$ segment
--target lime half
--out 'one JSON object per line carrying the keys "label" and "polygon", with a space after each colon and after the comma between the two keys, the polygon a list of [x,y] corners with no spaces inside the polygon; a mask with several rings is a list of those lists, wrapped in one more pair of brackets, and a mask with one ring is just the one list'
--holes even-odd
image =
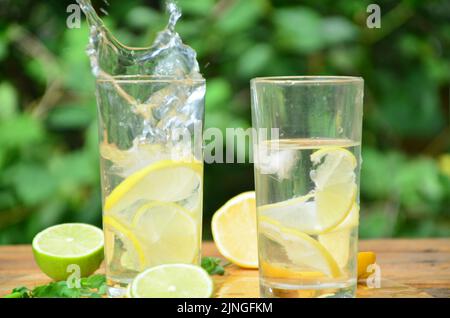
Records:
{"label": "lime half", "polygon": [[33,251],[36,262],[42,271],[54,280],[64,280],[75,271],[77,265],[80,270],[80,276],[84,277],[88,276],[98,269],[103,259],[103,251],[104,239],[102,230],[92,225],[77,223],[68,223],[53,226],[46,229],[37,234],[34,238],[32,244]]}
{"label": "lime half", "polygon": [[161,265],[148,269],[136,276],[132,283],[128,297],[139,298],[210,298],[213,292],[213,281],[205,270],[198,266],[185,264],[168,264]]}

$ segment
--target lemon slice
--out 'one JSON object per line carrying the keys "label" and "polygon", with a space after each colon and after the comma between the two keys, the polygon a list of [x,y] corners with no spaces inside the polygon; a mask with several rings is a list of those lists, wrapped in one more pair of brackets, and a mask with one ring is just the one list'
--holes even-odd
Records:
{"label": "lemon slice", "polygon": [[114,256],[115,246],[116,242],[115,238],[119,239],[125,251],[121,256],[120,260],[121,266],[133,271],[140,271],[144,269],[146,264],[146,257],[142,245],[131,230],[124,224],[113,217],[105,215],[103,218],[103,222],[105,235],[105,253],[108,263],[111,263]]}
{"label": "lemon slice", "polygon": [[145,255],[147,267],[163,264],[176,263],[196,263],[199,257],[201,240],[199,226],[189,212],[178,205],[173,203],[163,202],[152,202],[143,206],[137,211],[132,223],[133,232],[143,247],[143,251]]}
{"label": "lemon slice", "polygon": [[194,194],[202,184],[203,166],[201,162],[195,161],[180,161],[164,160],[155,163],[133,174],[120,183],[105,200],[104,207],[104,212],[108,214],[113,213],[117,213],[126,209],[139,202],[157,201],[174,202],[185,200]]}
{"label": "lemon slice", "polygon": [[260,216],[265,216],[269,218],[274,222],[278,222],[280,226],[288,227],[311,234],[323,232],[323,228],[319,222],[316,210],[316,203],[311,200],[315,198],[313,194],[309,194],[304,196],[271,204],[269,204],[258,207],[258,212]]}
{"label": "lemon slice", "polygon": [[257,242],[256,223],[256,204],[254,192],[244,192],[234,197],[227,202],[215,213],[212,219],[212,232],[215,243],[220,253],[230,261],[242,267],[249,268],[258,268]]}
{"label": "lemon slice", "polygon": [[207,298],[211,297],[214,289],[212,279],[205,270],[198,266],[185,264],[167,264],[150,268],[136,276],[131,285],[128,297],[139,298]]}
{"label": "lemon slice", "polygon": [[327,233],[322,234],[318,236],[318,240],[330,253],[334,258],[339,266],[343,268],[347,265],[350,254],[350,241],[353,229],[358,226],[359,220],[359,205],[355,202],[350,212],[343,222],[338,225]]}
{"label": "lemon slice", "polygon": [[356,198],[357,192],[357,186],[355,180],[355,173],[354,171],[357,166],[357,161],[353,154],[349,151],[343,148],[333,147],[327,147],[314,152],[311,156],[311,160],[316,168],[311,174],[311,178],[315,185],[315,198],[318,223],[322,229],[322,232],[335,226],[343,221],[350,211]]}
{"label": "lemon slice", "polygon": [[316,170],[312,173],[311,178],[319,190],[335,184],[349,183],[353,183],[355,180],[354,170],[357,165],[357,161],[354,155],[348,149],[337,147],[325,147],[314,152],[310,157],[313,164],[316,165]]}
{"label": "lemon slice", "polygon": [[304,196],[258,207],[258,211],[261,215],[266,216],[275,221],[279,222],[281,226],[295,229],[308,234],[315,235],[323,233],[328,231],[342,222],[348,215],[356,198],[357,192],[357,188],[354,170],[357,165],[356,159],[351,152],[343,148],[333,147],[327,147],[314,152],[311,156],[311,160],[315,168],[311,173],[311,178],[315,185],[314,190]]}
{"label": "lemon slice", "polygon": [[327,249],[314,239],[306,234],[290,228],[281,227],[278,222],[274,221],[267,217],[261,216],[259,219],[259,227],[261,235],[267,236],[266,238],[275,242],[282,246],[290,262],[305,272],[319,272],[329,277],[339,277],[341,274],[339,267]]}
{"label": "lemon slice", "polygon": [[300,271],[286,267],[284,264],[270,263],[266,261],[263,261],[259,268],[263,271],[265,277],[276,278],[299,279],[303,280],[303,281],[307,280],[311,280],[323,278],[325,276],[323,273],[316,271]]}

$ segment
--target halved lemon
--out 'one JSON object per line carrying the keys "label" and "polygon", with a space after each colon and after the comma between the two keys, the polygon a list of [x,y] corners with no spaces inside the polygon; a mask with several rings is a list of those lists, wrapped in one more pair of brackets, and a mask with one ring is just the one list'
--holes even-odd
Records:
{"label": "halved lemon", "polygon": [[255,192],[244,192],[234,197],[227,202],[215,213],[212,219],[212,232],[215,243],[220,253],[230,261],[244,268],[258,268],[257,242],[256,223],[256,209]]}
{"label": "halved lemon", "polygon": [[180,161],[164,160],[152,164],[128,177],[117,186],[105,200],[104,211],[107,214],[120,212],[138,202],[147,201],[154,201],[175,202],[189,199],[202,185],[203,164],[198,161]]}
{"label": "halved lemon", "polygon": [[324,247],[317,241],[308,235],[299,231],[290,228],[286,228],[279,225],[279,222],[273,220],[265,216],[259,217],[259,228],[260,234],[282,246],[290,263],[295,265],[300,271],[309,272],[319,272],[329,277],[339,277],[341,274],[339,267],[334,259],[325,247]]}

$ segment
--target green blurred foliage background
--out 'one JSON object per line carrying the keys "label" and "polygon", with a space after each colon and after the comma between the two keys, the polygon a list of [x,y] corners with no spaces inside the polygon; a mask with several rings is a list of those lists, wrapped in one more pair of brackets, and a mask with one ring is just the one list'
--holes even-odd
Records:
{"label": "green blurred foliage background", "polygon": [[[393,237],[450,236],[450,146],[449,109],[450,63],[450,2],[446,0],[376,1],[382,9],[381,29],[366,28],[367,7],[373,0],[312,0],[298,1],[276,0],[178,0],[184,15],[177,28],[185,42],[197,51],[201,69],[207,81],[206,127],[250,127],[249,79],[256,76],[285,75],[356,75],[365,78],[365,98],[361,195],[362,205],[360,237]],[[101,209],[94,84],[85,50],[88,39],[88,28],[83,21],[80,29],[70,29],[66,26],[67,6],[75,1],[0,0],[0,244],[28,243],[38,231],[53,224],[64,222],[88,222],[101,226]],[[161,2],[138,0],[110,1],[110,7],[101,1],[92,1],[98,9],[102,7],[109,13],[103,18],[122,42],[135,46],[147,46],[167,21]],[[233,195],[253,188],[253,170],[250,164],[212,164],[205,166],[204,237],[210,238],[210,220],[212,213]]]}

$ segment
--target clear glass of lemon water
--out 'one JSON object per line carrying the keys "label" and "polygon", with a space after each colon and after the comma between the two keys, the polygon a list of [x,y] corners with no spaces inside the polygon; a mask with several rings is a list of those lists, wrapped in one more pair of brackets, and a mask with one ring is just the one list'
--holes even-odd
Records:
{"label": "clear glass of lemon water", "polygon": [[251,81],[252,109],[252,122],[257,134],[253,141],[254,167],[257,208],[258,243],[260,286],[261,297],[354,297],[356,292],[358,224],[359,220],[359,183],[361,160],[360,154],[362,119],[363,79],[356,77],[323,76],[307,77],[286,77],[256,78]]}
{"label": "clear glass of lemon water", "polygon": [[205,83],[203,79],[178,79],[138,75],[136,76],[116,76],[97,80],[97,98],[99,118],[99,136],[102,192],[103,196],[103,223],[105,238],[105,260],[109,297],[122,297],[126,292],[127,287],[136,275],[148,268],[162,264],[179,263],[200,264],[203,179],[202,128],[204,112]]}

